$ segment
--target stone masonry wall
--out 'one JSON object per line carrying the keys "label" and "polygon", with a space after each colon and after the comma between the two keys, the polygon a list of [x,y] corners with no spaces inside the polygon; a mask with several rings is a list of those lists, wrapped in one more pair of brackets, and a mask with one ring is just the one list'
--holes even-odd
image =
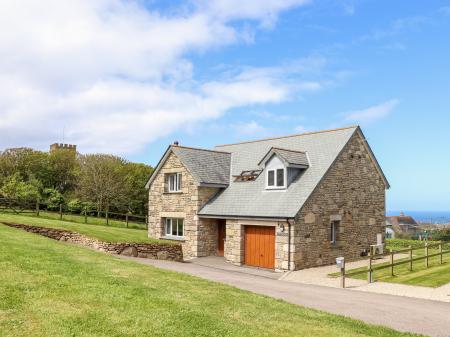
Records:
{"label": "stone masonry wall", "polygon": [[[293,245],[291,251],[294,270],[336,263],[335,258],[343,255],[347,261],[355,260],[361,257],[371,244],[376,244],[376,234],[380,233],[384,238],[385,204],[385,185],[367,151],[359,134],[355,133],[325,177],[313,194],[295,218]],[[340,220],[340,224],[337,234],[337,244],[330,243],[331,220]]]}
{"label": "stone masonry wall", "polygon": [[10,227],[18,228],[23,230],[50,238],[55,240],[68,242],[87,247],[112,254],[124,255],[131,256],[154,259],[178,261],[182,261],[183,259],[181,245],[171,244],[134,243],[113,243],[105,242],[90,238],[75,232],[65,230],[48,228],[19,224],[7,223],[1,222]]}
{"label": "stone masonry wall", "polygon": [[[164,237],[164,226],[163,219],[167,217],[184,218],[184,240],[180,241],[183,247],[183,254],[185,258],[189,258],[209,255],[217,249],[217,225],[209,219],[198,219],[197,214],[198,210],[219,190],[216,188],[202,187],[198,187],[193,177],[177,157],[172,152],[153,181],[149,189],[149,237],[156,238],[160,238]],[[165,192],[165,175],[169,173],[175,173],[180,171],[182,175],[182,191],[177,193],[169,193]]]}

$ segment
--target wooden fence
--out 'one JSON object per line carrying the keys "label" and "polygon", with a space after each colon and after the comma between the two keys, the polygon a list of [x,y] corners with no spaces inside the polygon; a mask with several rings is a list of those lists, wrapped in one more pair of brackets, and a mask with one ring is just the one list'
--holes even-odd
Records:
{"label": "wooden fence", "polygon": [[[443,243],[441,242],[432,243],[426,242],[424,247],[412,248],[412,245],[408,248],[394,251],[395,250],[390,250],[390,252],[386,254],[374,254],[370,249],[368,261],[368,266],[366,270],[360,270],[348,273],[346,272],[345,267],[341,269],[341,287],[345,289],[345,278],[366,273],[369,284],[374,282],[374,272],[384,269],[390,268],[391,272],[391,277],[395,275],[394,267],[399,265],[408,264],[408,268],[411,273],[413,270],[413,262],[417,261],[424,260],[425,268],[429,268],[429,259],[436,256],[439,256],[439,263],[443,265],[443,255],[450,253],[450,250],[443,250]],[[379,265],[374,265],[373,260],[386,257],[387,256],[391,257],[389,263],[383,263]],[[408,257],[397,261],[395,261],[395,254],[403,254],[408,252]],[[421,250],[424,249],[424,255],[413,257],[413,251]],[[438,253],[429,254],[429,248],[438,247]]]}
{"label": "wooden fence", "polygon": [[69,220],[64,218],[66,216],[75,216],[84,217],[84,223],[88,223],[90,218],[103,219],[106,225],[110,225],[110,222],[114,220],[119,221],[124,223],[126,228],[129,228],[130,224],[131,223],[143,225],[147,230],[148,226],[148,215],[140,215],[129,213],[121,213],[106,211],[99,211],[95,209],[90,209],[84,208],[81,213],[71,212],[62,204],[59,205],[57,210],[49,210],[47,204],[38,201],[34,202],[28,202],[5,198],[0,198],[0,211],[16,214],[33,214],[37,216],[41,216],[41,212],[45,212],[53,215],[61,220]]}

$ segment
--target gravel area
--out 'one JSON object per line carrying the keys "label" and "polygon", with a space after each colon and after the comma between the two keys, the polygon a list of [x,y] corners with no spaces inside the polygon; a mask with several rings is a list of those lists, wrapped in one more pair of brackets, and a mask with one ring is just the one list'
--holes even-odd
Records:
{"label": "gravel area", "polygon": [[[352,290],[402,296],[417,298],[434,300],[446,302],[450,302],[450,283],[437,288],[405,285],[378,281],[373,283],[366,282],[368,281],[349,278],[346,278],[346,288]],[[281,276],[280,280],[297,283],[318,285],[337,288],[340,288],[340,278],[332,278],[327,275],[340,271],[335,265],[326,266],[296,271],[286,273]],[[368,265],[367,259],[358,261],[346,263],[346,269],[353,269]],[[388,257],[374,261],[374,264],[377,264],[389,261]],[[406,254],[397,254],[396,259],[408,257]]]}

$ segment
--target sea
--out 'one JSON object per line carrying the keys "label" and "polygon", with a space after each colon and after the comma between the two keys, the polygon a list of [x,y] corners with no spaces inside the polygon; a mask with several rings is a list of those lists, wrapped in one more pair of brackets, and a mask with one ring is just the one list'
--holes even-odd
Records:
{"label": "sea", "polygon": [[387,211],[387,216],[393,216],[400,215],[401,212],[408,216],[412,216],[417,222],[423,222],[439,224],[446,224],[450,222],[450,211],[410,211],[406,210],[400,211],[391,210]]}

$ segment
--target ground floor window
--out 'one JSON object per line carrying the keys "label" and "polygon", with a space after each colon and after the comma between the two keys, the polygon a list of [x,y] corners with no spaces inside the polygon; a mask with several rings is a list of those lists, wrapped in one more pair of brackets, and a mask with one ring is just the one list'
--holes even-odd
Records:
{"label": "ground floor window", "polygon": [[184,219],[180,218],[166,218],[165,221],[165,232],[166,236],[183,237],[184,237]]}
{"label": "ground floor window", "polygon": [[339,221],[332,221],[330,227],[330,242],[334,244],[337,242],[337,234],[339,225]]}

